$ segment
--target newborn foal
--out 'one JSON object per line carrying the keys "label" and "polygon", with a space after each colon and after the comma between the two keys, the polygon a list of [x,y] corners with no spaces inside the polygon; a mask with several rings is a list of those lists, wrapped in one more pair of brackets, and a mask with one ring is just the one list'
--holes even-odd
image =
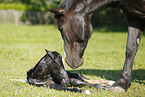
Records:
{"label": "newborn foal", "polygon": [[84,76],[76,73],[73,73],[66,71],[65,70],[62,59],[62,57],[59,53],[55,52],[51,52],[47,50],[46,49],[47,54],[43,56],[37,64],[31,69],[27,72],[27,80],[29,84],[40,86],[47,86],[51,88],[53,88],[59,90],[65,90],[75,92],[80,92],[86,94],[90,94],[90,91],[88,90],[79,90],[75,88],[70,89],[65,87],[69,85],[73,86],[82,85],[93,86],[97,88],[104,88],[101,85],[97,84],[91,84],[84,81],[84,79],[87,79]]}

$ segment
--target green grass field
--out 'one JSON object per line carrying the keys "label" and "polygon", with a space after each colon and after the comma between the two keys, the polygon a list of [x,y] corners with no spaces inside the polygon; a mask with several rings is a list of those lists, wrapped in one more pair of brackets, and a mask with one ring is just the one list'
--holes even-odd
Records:
{"label": "green grass field", "polygon": [[[63,47],[61,37],[59,32],[56,27],[52,25],[50,26],[46,25],[28,26],[22,25],[24,26],[5,25],[0,24],[0,29],[0,97],[14,97],[12,96],[21,97],[76,97],[80,97],[84,96],[89,97],[127,97],[125,96],[131,97],[136,96],[145,97],[145,36],[143,36],[140,45],[139,50],[136,56],[134,63],[133,71],[132,84],[130,88],[124,93],[118,93],[107,90],[97,90],[94,88],[90,88],[86,86],[84,87],[75,87],[81,89],[89,89],[92,94],[90,95],[85,95],[80,93],[76,93],[64,91],[60,91],[43,87],[38,87],[30,85],[26,83],[11,81],[10,79],[26,79],[26,72],[35,65],[38,61],[45,53],[44,49],[46,48],[49,50],[57,50],[64,58],[63,51]],[[85,76],[90,79],[99,79],[112,80],[116,81],[118,79],[123,67],[125,55],[125,49],[127,37],[127,32],[116,32],[94,31],[92,36],[86,49],[84,56],[84,65],[79,68],[75,70],[72,69],[65,64],[66,70],[83,74]]]}

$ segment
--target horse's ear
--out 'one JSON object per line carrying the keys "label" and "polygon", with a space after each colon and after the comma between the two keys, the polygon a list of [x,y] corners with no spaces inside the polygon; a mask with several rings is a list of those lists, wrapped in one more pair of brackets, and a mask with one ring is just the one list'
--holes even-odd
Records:
{"label": "horse's ear", "polygon": [[48,55],[49,52],[51,52],[46,49],[45,50]]}
{"label": "horse's ear", "polygon": [[59,14],[63,15],[64,13],[64,8],[59,8],[57,9],[48,9],[45,11],[49,11],[58,15]]}
{"label": "horse's ear", "polygon": [[52,52],[48,51],[50,50],[45,49],[45,50],[48,56],[49,55],[51,58],[52,60],[54,58],[54,54],[53,56]]}

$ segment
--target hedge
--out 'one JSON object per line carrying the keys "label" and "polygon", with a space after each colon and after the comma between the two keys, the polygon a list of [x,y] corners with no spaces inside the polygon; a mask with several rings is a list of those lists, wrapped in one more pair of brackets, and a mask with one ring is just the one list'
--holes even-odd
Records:
{"label": "hedge", "polygon": [[18,4],[0,4],[0,9],[8,10],[9,9],[13,9],[23,11],[45,11],[45,9],[49,9],[56,8],[56,6],[48,5],[44,6],[38,5],[32,5]]}

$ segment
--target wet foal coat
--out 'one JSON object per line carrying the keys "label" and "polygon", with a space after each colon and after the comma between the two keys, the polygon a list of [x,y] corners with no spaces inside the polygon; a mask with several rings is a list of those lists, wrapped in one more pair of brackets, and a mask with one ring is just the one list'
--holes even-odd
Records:
{"label": "wet foal coat", "polygon": [[114,85],[114,87],[120,87],[126,90],[130,86],[131,82],[131,76],[134,59],[137,51],[145,25],[145,0],[63,0],[62,4],[60,5],[58,9],[56,9],[48,10],[54,13],[55,13],[55,22],[57,25],[59,30],[60,30],[62,37],[64,46],[65,60],[69,66],[73,68],[77,68],[83,64],[83,55],[89,39],[91,37],[92,33],[92,26],[90,21],[91,17],[94,12],[95,11],[101,7],[111,3],[114,2],[118,2],[120,5],[120,7],[127,16],[128,24],[128,36],[126,48],[126,54],[123,71],[120,78]]}
{"label": "wet foal coat", "polygon": [[72,73],[68,71],[65,70],[63,63],[62,58],[60,54],[56,52],[51,52],[47,50],[46,49],[47,54],[43,56],[37,64],[31,69],[27,72],[27,82],[30,84],[40,86],[44,86],[52,88],[59,90],[65,90],[75,92],[80,92],[85,94],[89,94],[90,93],[89,90],[79,90],[75,88],[65,88],[68,86],[75,86],[84,85],[97,88],[109,89],[111,87],[109,86],[103,86],[99,84],[91,84],[84,81],[86,78],[84,76],[77,73]]}

